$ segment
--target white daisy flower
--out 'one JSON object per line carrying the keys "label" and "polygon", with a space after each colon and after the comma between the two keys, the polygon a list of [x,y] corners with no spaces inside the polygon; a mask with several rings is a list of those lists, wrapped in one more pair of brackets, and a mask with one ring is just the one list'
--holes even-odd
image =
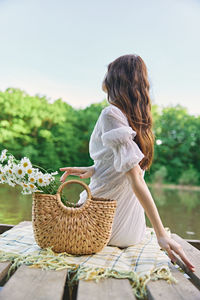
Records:
{"label": "white daisy flower", "polygon": [[58,174],[58,172],[56,171],[54,172],[52,172],[51,175],[54,176]]}
{"label": "white daisy flower", "polygon": [[23,186],[23,189],[21,193],[25,195],[26,194],[32,194],[34,192],[43,192],[39,190],[38,190],[36,185],[32,184],[28,184],[23,182],[21,185]]}
{"label": "white daisy flower", "polygon": [[36,182],[36,178],[34,176],[30,175],[28,178],[29,182],[33,184],[34,183]]}
{"label": "white daisy flower", "polygon": [[2,165],[0,163],[0,175],[4,174],[4,169]]}
{"label": "white daisy flower", "polygon": [[14,175],[13,174],[13,171],[11,165],[6,165],[4,168],[4,172],[8,174],[10,176]]}
{"label": "white daisy flower", "polygon": [[37,175],[37,184],[40,186],[45,186],[46,184],[44,176],[44,173],[43,175],[40,171]]}
{"label": "white daisy flower", "polygon": [[0,176],[0,182],[1,184],[6,183],[6,178],[4,174],[3,174],[1,175]]}
{"label": "white daisy flower", "polygon": [[19,182],[21,183],[17,183],[21,186],[22,186],[23,189],[28,189],[28,183],[24,182]]}
{"label": "white daisy flower", "polygon": [[11,155],[9,155],[8,160],[8,165],[12,165],[14,162],[14,157],[11,153]]}
{"label": "white daisy flower", "polygon": [[0,161],[3,162],[7,157],[6,152],[9,150],[5,149],[3,150],[2,150],[0,158]]}
{"label": "white daisy flower", "polygon": [[45,181],[45,186],[47,186],[52,182],[49,180],[45,180],[44,183]]}
{"label": "white daisy flower", "polygon": [[45,183],[45,185],[49,185],[54,179],[50,174],[43,174],[43,178]]}
{"label": "white daisy flower", "polygon": [[23,189],[21,193],[24,195],[28,194],[32,194],[33,193],[29,190],[25,188],[26,189]]}
{"label": "white daisy flower", "polygon": [[30,161],[27,157],[25,157],[21,159],[20,164],[21,164],[23,168],[27,170],[28,169],[32,169],[32,165]]}
{"label": "white daisy flower", "polygon": [[34,173],[34,169],[32,167],[28,167],[27,169],[26,167],[26,172],[29,176],[33,174]]}
{"label": "white daisy flower", "polygon": [[[22,183],[21,178],[18,178],[15,176],[15,177],[14,179],[16,184],[17,184],[21,186],[21,183]],[[15,174],[14,174],[15,175]]]}
{"label": "white daisy flower", "polygon": [[[44,192],[42,187],[48,186],[51,182],[55,180],[54,175],[58,175],[58,172],[47,173],[43,173],[38,167],[34,168],[32,165],[30,160],[26,157],[22,158],[21,160],[17,160],[12,154],[7,156],[7,149],[4,149],[0,154],[0,183],[7,183],[11,186],[20,185],[22,188],[22,194],[31,194],[35,192],[39,192],[40,193]],[[6,160],[8,164],[2,164]]]}
{"label": "white daisy flower", "polygon": [[38,192],[42,193],[43,191],[35,189],[34,191],[30,190],[31,189],[24,188],[21,193],[25,195],[28,194],[32,194],[34,192]]}
{"label": "white daisy flower", "polygon": [[37,189],[37,187],[33,184],[32,183],[28,185],[30,190],[33,192],[35,192]]}
{"label": "white daisy flower", "polygon": [[18,178],[20,178],[24,177],[25,173],[25,171],[23,167],[19,164],[15,166],[13,170],[15,174]]}
{"label": "white daisy flower", "polygon": [[16,184],[10,179],[7,180],[8,185],[12,186],[13,188]]}

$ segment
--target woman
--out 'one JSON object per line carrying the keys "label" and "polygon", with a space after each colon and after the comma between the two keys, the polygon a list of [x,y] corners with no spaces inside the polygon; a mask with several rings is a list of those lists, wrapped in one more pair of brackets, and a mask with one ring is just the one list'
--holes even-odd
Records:
{"label": "woman", "polygon": [[[60,168],[60,170],[65,172],[60,179],[63,183],[68,175],[75,175],[81,178],[91,178],[89,186],[94,197],[103,197],[117,200],[117,209],[113,223],[111,236],[108,245],[122,247],[126,247],[138,243],[144,238],[146,227],[144,210],[145,211],[155,231],[158,242],[161,248],[166,250],[171,260],[175,263],[175,258],[173,251],[177,253],[191,270],[194,271],[194,267],[189,261],[180,245],[167,235],[150,192],[145,182],[144,177],[145,170],[149,169],[152,163],[153,157],[154,137],[152,131],[152,126],[151,105],[149,93],[149,85],[146,65],[140,56],[134,55],[125,55],[118,58],[109,64],[107,72],[102,85],[102,89],[107,93],[107,98],[110,105],[103,109],[97,121],[90,138],[89,147],[90,156],[94,161],[94,165],[89,167],[72,167]],[[82,203],[86,200],[87,194],[85,190],[80,195],[78,203]]]}

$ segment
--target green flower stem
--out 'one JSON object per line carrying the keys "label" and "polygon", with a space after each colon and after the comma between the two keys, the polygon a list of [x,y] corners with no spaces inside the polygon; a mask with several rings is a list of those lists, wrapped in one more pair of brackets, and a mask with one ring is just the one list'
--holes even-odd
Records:
{"label": "green flower stem", "polygon": [[42,170],[45,171],[46,174],[48,172],[43,168],[37,165],[33,164],[31,165]]}

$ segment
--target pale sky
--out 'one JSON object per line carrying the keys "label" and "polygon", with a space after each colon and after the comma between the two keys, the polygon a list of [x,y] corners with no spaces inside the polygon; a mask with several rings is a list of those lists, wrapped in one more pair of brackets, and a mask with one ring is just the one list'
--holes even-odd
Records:
{"label": "pale sky", "polygon": [[8,87],[15,87],[20,88],[32,95],[37,94],[42,94],[53,100],[60,98],[77,108],[83,108],[92,103],[99,102],[106,98],[106,94],[101,89],[101,84],[108,65],[114,59],[125,54],[136,54],[141,56],[147,65],[151,87],[151,94],[153,102],[161,106],[165,106],[179,103],[188,108],[189,113],[200,115],[200,41],[199,37],[200,27],[200,0],[125,0],[121,1],[111,0],[103,0],[99,1],[89,0],[79,1],[55,0],[0,0],[0,90],[4,91]]}

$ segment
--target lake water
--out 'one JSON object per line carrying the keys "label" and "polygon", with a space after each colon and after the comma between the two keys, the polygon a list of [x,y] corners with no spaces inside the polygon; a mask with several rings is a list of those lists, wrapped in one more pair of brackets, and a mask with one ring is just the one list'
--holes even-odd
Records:
{"label": "lake water", "polygon": [[[163,189],[157,189],[149,187],[156,204],[163,223],[165,227],[169,227],[173,233],[177,233],[184,238],[191,239],[200,239],[200,191],[194,191]],[[0,223],[11,224],[15,225],[22,221],[31,221],[32,213],[32,195],[21,195],[21,188],[13,188],[6,185],[0,185]],[[83,189],[82,185],[74,184],[69,184],[65,190],[65,194],[70,201],[77,202],[79,198],[79,194]],[[146,225],[151,226],[148,220]]]}

